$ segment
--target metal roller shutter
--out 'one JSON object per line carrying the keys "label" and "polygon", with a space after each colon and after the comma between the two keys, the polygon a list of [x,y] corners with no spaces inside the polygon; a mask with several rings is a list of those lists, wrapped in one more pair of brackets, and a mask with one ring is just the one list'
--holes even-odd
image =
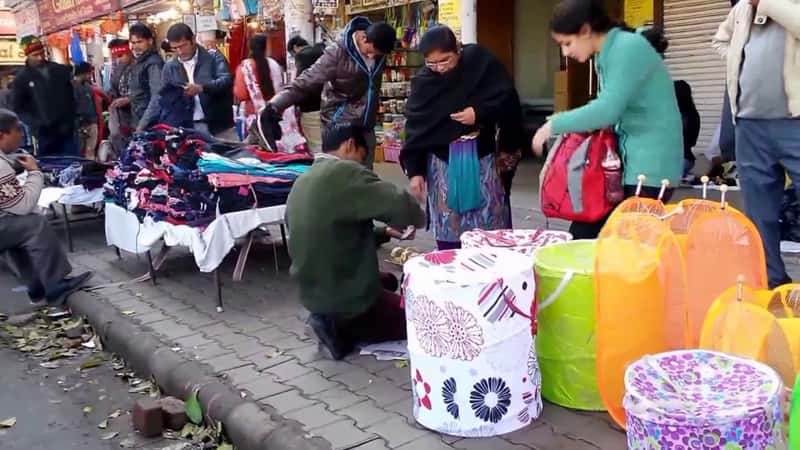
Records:
{"label": "metal roller shutter", "polygon": [[712,138],[720,119],[723,98],[725,87],[725,63],[711,47],[712,38],[730,10],[730,0],[664,0],[664,28],[670,44],[665,58],[674,80],[686,80],[691,86],[694,99],[701,116],[701,135],[694,152],[702,153]]}

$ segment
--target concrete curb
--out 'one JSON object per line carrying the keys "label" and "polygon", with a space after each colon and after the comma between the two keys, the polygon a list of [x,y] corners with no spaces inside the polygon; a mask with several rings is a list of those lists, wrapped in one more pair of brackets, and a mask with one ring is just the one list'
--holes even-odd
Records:
{"label": "concrete curb", "polygon": [[85,317],[102,340],[106,349],[122,356],[135,371],[143,376],[155,378],[160,388],[168,395],[183,399],[196,389],[208,423],[222,422],[225,432],[233,445],[239,450],[330,450],[330,444],[320,437],[310,438],[297,422],[286,421],[270,415],[255,402],[243,399],[237,392],[214,376],[207,366],[173,351],[168,345],[121,313],[113,306],[94,293],[78,292],[69,297],[68,302],[75,316]]}

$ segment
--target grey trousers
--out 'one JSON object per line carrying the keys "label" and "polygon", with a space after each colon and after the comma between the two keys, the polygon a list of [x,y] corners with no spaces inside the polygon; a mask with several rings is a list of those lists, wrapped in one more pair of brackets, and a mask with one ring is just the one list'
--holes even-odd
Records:
{"label": "grey trousers", "polygon": [[757,227],[764,245],[770,289],[790,281],[780,250],[780,227],[779,223],[786,173],[790,176],[796,188],[800,187],[800,120],[760,120],[738,119],[735,128],[736,159],[745,205],[745,212]]}
{"label": "grey trousers", "polygon": [[6,216],[0,217],[0,252],[6,252],[21,277],[29,287],[39,284],[47,291],[53,288],[62,280],[71,273],[72,269],[63,246],[49,224],[45,216],[36,214],[30,214],[23,216]]}

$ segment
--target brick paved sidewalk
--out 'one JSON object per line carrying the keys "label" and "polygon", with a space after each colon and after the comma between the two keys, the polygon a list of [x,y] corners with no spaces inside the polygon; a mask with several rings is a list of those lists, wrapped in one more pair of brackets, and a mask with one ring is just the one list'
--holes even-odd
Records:
{"label": "brick paved sidewalk", "polygon": [[[569,450],[625,448],[624,435],[613,427],[605,414],[572,412],[552,405],[546,405],[543,415],[533,426],[501,438],[461,440],[428,431],[416,425],[412,416],[409,368],[354,355],[341,362],[326,361],[305,334],[305,312],[299,305],[296,290],[287,273],[288,261],[283,256],[280,274],[274,274],[272,247],[254,246],[242,283],[232,283],[231,278],[235,255],[228,258],[221,270],[226,311],[216,314],[212,276],[198,272],[191,256],[178,250],[167,260],[156,285],[141,283],[97,290],[98,301],[109,302],[133,320],[150,329],[171,345],[181,346],[182,351],[209,365],[216,374],[270,411],[302,424],[309,434],[323,437],[336,449],[398,449],[431,450],[451,448],[464,449],[514,449]],[[103,246],[103,224],[85,224],[75,229],[77,252],[70,256],[76,266],[97,272],[97,284],[129,280],[146,272],[146,259],[128,255],[119,260],[112,250]],[[413,245],[424,251],[433,247],[431,236],[421,233]],[[518,221],[528,222],[525,211],[517,211]]]}
{"label": "brick paved sidewalk", "polygon": [[[214,286],[211,275],[198,273],[191,255],[175,250],[160,273],[158,286],[143,283],[99,290],[99,301],[108,302],[137,322],[211,367],[215,373],[269,411],[302,424],[309,434],[323,437],[336,449],[411,449],[415,450],[466,449],[612,450],[625,448],[625,436],[611,422],[606,414],[574,412],[547,403],[541,418],[528,428],[499,438],[483,439],[461,439],[439,435],[416,426],[412,416],[409,368],[354,355],[342,362],[325,361],[305,334],[304,320],[306,315],[299,304],[295,287],[288,278],[286,257],[282,258],[281,272],[274,274],[272,247],[257,246],[252,250],[243,282],[230,282],[235,254],[231,255],[221,269],[226,310],[222,315],[215,312]],[[119,261],[113,251],[105,246],[102,223],[75,226],[77,252],[71,255],[75,265],[97,271],[97,283],[128,280],[146,273],[146,260],[128,254]],[[518,227],[543,225],[543,217],[532,210],[514,209],[515,223]],[[433,248],[430,235],[421,233],[413,245],[422,250]],[[533,204],[526,199],[518,204]],[[550,224],[560,229],[564,224]]]}

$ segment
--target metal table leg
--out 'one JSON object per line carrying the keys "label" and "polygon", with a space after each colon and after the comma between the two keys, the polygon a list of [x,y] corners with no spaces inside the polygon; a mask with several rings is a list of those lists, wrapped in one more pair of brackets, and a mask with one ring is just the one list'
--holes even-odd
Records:
{"label": "metal table leg", "polygon": [[156,275],[156,271],[153,265],[153,261],[152,256],[150,251],[149,250],[146,252],[146,256],[148,261],[148,268],[151,281],[153,285],[156,285],[157,283]]}
{"label": "metal table leg", "polygon": [[67,236],[69,253],[74,251],[73,241],[70,222],[68,214],[67,205],[61,204],[62,208],[63,216],[64,223]]}
{"label": "metal table leg", "polygon": [[284,247],[287,251],[288,253],[288,245],[286,233],[285,226],[284,224],[280,224],[280,229],[282,241]]}
{"label": "metal table leg", "polygon": [[222,283],[220,278],[219,269],[214,269],[214,278],[217,296],[217,305],[216,309],[218,313],[224,312],[223,306],[222,293]]}
{"label": "metal table leg", "polygon": [[119,247],[114,246],[114,248],[116,255],[119,258],[117,259],[122,259],[122,256]]}

